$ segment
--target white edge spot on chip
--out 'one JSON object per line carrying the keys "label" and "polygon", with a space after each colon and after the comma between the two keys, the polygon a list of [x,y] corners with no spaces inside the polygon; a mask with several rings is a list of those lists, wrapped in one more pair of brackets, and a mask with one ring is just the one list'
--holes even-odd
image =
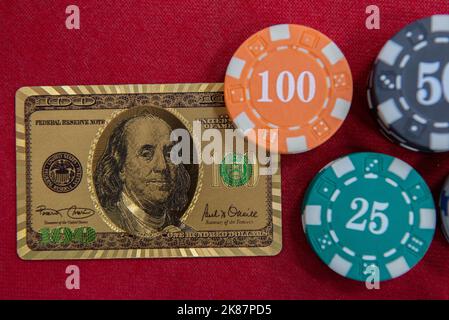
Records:
{"label": "white edge spot on chip", "polygon": [[339,189],[336,189],[332,195],[330,199],[331,202],[335,202],[339,196],[341,192]]}
{"label": "white edge spot on chip", "polygon": [[344,182],[345,187],[346,186],[349,186],[350,185],[358,180],[356,177],[353,177],[349,179]]}
{"label": "white edge spot on chip", "polygon": [[272,41],[276,41],[289,39],[290,38],[290,34],[289,25],[287,24],[281,24],[279,25],[271,26],[269,29],[271,42]]}
{"label": "white edge spot on chip", "polygon": [[351,104],[349,101],[343,99],[337,98],[334,107],[331,113],[331,116],[335,118],[343,121],[346,118],[350,108]]}
{"label": "white edge spot on chip", "polygon": [[367,92],[367,98],[369,109],[372,110],[373,108],[373,104],[371,98],[370,90],[369,89],[365,92]]}
{"label": "white edge spot on chip", "polygon": [[345,157],[340,159],[339,159],[332,164],[331,166],[337,178],[339,178],[347,173],[355,170],[355,168],[350,158],[349,157]]}
{"label": "white edge spot on chip", "polygon": [[330,223],[332,222],[332,209],[328,208],[330,209],[327,209],[327,214],[326,219],[327,217],[327,222]]}
{"label": "white edge spot on chip", "polygon": [[410,197],[408,195],[405,191],[402,191],[401,194],[403,197],[406,203],[409,204],[411,203]]}
{"label": "white edge spot on chip", "polygon": [[449,126],[449,122],[435,122],[434,125],[435,128],[448,128]]}
{"label": "white edge spot on chip", "polygon": [[400,103],[404,110],[408,111],[409,109],[410,111],[410,107],[404,97],[400,97],[399,100]]}
{"label": "white edge spot on chip", "polygon": [[397,75],[396,78],[396,88],[397,90],[401,90],[402,88],[402,77],[401,75]]}
{"label": "white edge spot on chip", "polygon": [[297,153],[304,152],[308,150],[306,138],[305,136],[300,136],[296,137],[292,137],[286,138],[286,141],[288,153]]}
{"label": "white edge spot on chip", "polygon": [[410,268],[407,262],[403,256],[401,256],[395,260],[385,265],[387,269],[390,274],[391,278],[395,278],[400,276],[404,274],[410,270]]}
{"label": "white edge spot on chip", "polygon": [[275,49],[278,51],[282,51],[288,49],[288,46],[280,46]]}
{"label": "white edge spot on chip", "polygon": [[378,114],[381,119],[385,124],[389,125],[395,122],[403,117],[402,113],[401,112],[397,106],[394,99],[392,98],[391,98],[382,103],[378,106]]}
{"label": "white edge spot on chip", "polygon": [[435,37],[434,42],[438,44],[439,43],[449,43],[449,38],[447,37]]}
{"label": "white edge spot on chip", "polygon": [[339,239],[337,235],[334,230],[329,230],[329,234],[330,234],[334,242],[337,243],[339,242]]}
{"label": "white edge spot on chip", "polygon": [[226,74],[227,75],[236,79],[240,79],[242,71],[246,63],[246,61],[238,58],[236,57],[232,57],[227,69]]}
{"label": "white edge spot on chip", "polygon": [[399,65],[400,68],[404,68],[406,66],[410,59],[410,55],[408,54],[406,54],[401,60],[400,64]]}
{"label": "white edge spot on chip", "polygon": [[351,262],[346,260],[337,254],[335,254],[329,264],[329,267],[337,273],[343,276],[346,276],[349,272],[352,266]]}
{"label": "white edge spot on chip", "polygon": [[342,52],[334,42],[330,42],[329,44],[322,49],[322,52],[331,64],[334,65],[341,60],[345,58]]}
{"label": "white edge spot on chip", "polygon": [[449,15],[433,15],[431,18],[431,32],[449,31]]}
{"label": "white edge spot on chip", "polygon": [[395,64],[398,57],[403,49],[403,47],[397,43],[391,40],[389,40],[384,46],[381,50],[377,58],[379,60],[383,62],[388,65],[392,66]]}
{"label": "white edge spot on chip", "polygon": [[247,112],[241,112],[236,118],[235,116],[234,122],[238,129],[240,129],[244,135],[246,135],[248,131],[254,128],[255,126],[253,122],[251,121],[246,113]]}
{"label": "white edge spot on chip", "polygon": [[434,209],[430,209],[422,208],[419,212],[420,219],[419,228],[422,229],[435,229],[436,223],[436,214]]}
{"label": "white edge spot on chip", "polygon": [[414,51],[418,51],[424,48],[428,45],[428,42],[427,41],[423,41],[419,43],[414,46],[413,49]]}
{"label": "white edge spot on chip", "polygon": [[449,150],[449,134],[445,133],[431,133],[430,136],[430,148],[435,151],[445,151]]}
{"label": "white edge spot on chip", "polygon": [[304,233],[307,233],[305,226],[305,215],[301,215],[301,220],[302,226]]}
{"label": "white edge spot on chip", "polygon": [[388,171],[394,174],[399,177],[403,180],[406,180],[409,174],[412,170],[412,167],[405,162],[397,158],[395,158],[390,165],[388,169]]}
{"label": "white edge spot on chip", "polygon": [[305,221],[306,225],[314,225],[318,226],[321,225],[321,211],[322,207],[318,205],[307,205],[305,208],[304,212],[305,216]]}
{"label": "white edge spot on chip", "polygon": [[382,255],[386,258],[387,258],[391,256],[397,252],[398,251],[394,248],[393,248],[389,250]]}
{"label": "white edge spot on chip", "polygon": [[385,178],[385,180],[386,182],[394,187],[398,187],[398,184],[393,180],[389,178]]}
{"label": "white edge spot on chip", "polygon": [[407,242],[410,236],[410,233],[408,232],[406,232],[401,240],[400,244],[401,243],[403,245]]}
{"label": "white edge spot on chip", "polygon": [[414,213],[413,211],[409,211],[409,220],[408,222],[410,226],[412,226],[414,222]]}
{"label": "white edge spot on chip", "polygon": [[444,189],[444,191],[447,196],[449,196],[449,177],[448,177],[445,182]]}
{"label": "white edge spot on chip", "polygon": [[422,124],[426,124],[427,122],[427,120],[426,119],[422,117],[417,114],[414,114],[413,117],[413,119]]}
{"label": "white edge spot on chip", "polygon": [[355,252],[350,249],[347,247],[343,247],[342,250],[346,253],[351,256],[355,256]]}

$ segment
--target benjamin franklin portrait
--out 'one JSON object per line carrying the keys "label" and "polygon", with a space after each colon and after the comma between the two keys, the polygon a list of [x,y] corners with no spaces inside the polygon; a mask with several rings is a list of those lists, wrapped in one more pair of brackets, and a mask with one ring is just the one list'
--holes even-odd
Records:
{"label": "benjamin franklin portrait", "polygon": [[193,231],[190,227],[181,222],[181,217],[190,203],[196,182],[195,166],[190,166],[188,170],[184,164],[174,164],[170,159],[171,149],[176,142],[170,141],[170,135],[173,129],[185,127],[174,115],[162,109],[153,107],[146,107],[133,112],[126,111],[121,115],[121,119],[113,124],[107,139],[104,139],[104,149],[93,168],[93,180],[97,197],[106,214],[113,223],[126,232],[136,235],[150,235],[156,232],[182,231],[186,232]]}

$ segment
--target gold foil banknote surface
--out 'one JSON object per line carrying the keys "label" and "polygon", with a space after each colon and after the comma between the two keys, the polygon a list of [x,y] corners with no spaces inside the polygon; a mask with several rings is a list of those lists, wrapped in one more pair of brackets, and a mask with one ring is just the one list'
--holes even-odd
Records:
{"label": "gold foil banknote surface", "polygon": [[[269,164],[251,161],[246,140],[242,152],[235,148],[226,151],[226,139],[203,137],[207,129],[216,129],[225,138],[225,130],[234,129],[225,109],[222,83],[198,84],[32,87],[20,88],[16,94],[17,234],[17,251],[20,258],[30,260],[230,256],[252,256],[275,255],[281,251],[281,197],[280,164],[277,154]],[[212,153],[221,157],[216,162],[203,161],[202,150],[210,149],[212,140],[225,151]],[[171,154],[182,154],[182,160],[174,161]],[[271,174],[261,174],[264,168],[272,167]]]}

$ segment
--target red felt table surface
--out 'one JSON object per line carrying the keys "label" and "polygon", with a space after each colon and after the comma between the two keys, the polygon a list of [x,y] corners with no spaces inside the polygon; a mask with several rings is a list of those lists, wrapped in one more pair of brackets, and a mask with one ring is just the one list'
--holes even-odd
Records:
{"label": "red felt table surface", "polygon": [[[336,274],[320,261],[307,243],[301,227],[299,210],[306,187],[318,170],[330,161],[347,153],[361,151],[383,152],[404,159],[421,173],[437,198],[445,177],[449,174],[449,154],[420,154],[408,151],[389,142],[380,133],[368,110],[366,99],[366,80],[373,60],[387,39],[412,20],[438,13],[449,13],[448,1],[421,0],[418,5],[406,0],[386,1],[338,1],[334,0],[284,1],[195,1],[94,1],[88,0],[66,1],[58,0],[50,1],[0,0],[0,204],[0,298],[59,298],[68,299],[91,298],[200,299],[293,299],[449,298],[449,245],[438,228],[430,249],[421,263],[404,276],[381,284],[381,290],[367,290],[363,284],[346,279]],[[14,92],[21,86],[201,82],[222,82],[227,65],[234,51],[248,36],[265,27],[280,23],[306,24],[325,33],[337,43],[348,59],[354,78],[354,99],[348,118],[335,136],[322,146],[308,153],[282,157],[282,189],[283,249],[279,256],[224,258],[64,261],[21,261],[16,253]],[[65,7],[70,4],[77,4],[81,11],[81,29],[76,31],[65,29]],[[81,272],[81,289],[69,291],[65,287],[65,267],[70,264],[79,265]],[[365,9],[368,4],[378,4],[381,14],[381,30],[367,30],[365,26]]]}

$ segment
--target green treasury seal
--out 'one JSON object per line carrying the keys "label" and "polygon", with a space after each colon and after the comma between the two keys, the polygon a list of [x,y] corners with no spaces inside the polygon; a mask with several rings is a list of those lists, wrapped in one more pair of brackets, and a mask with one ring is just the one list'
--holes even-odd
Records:
{"label": "green treasury seal", "polygon": [[222,162],[220,165],[220,175],[225,185],[232,187],[239,187],[247,184],[250,179],[252,175],[252,166],[248,162],[248,158],[246,154],[229,153],[224,157]]}

